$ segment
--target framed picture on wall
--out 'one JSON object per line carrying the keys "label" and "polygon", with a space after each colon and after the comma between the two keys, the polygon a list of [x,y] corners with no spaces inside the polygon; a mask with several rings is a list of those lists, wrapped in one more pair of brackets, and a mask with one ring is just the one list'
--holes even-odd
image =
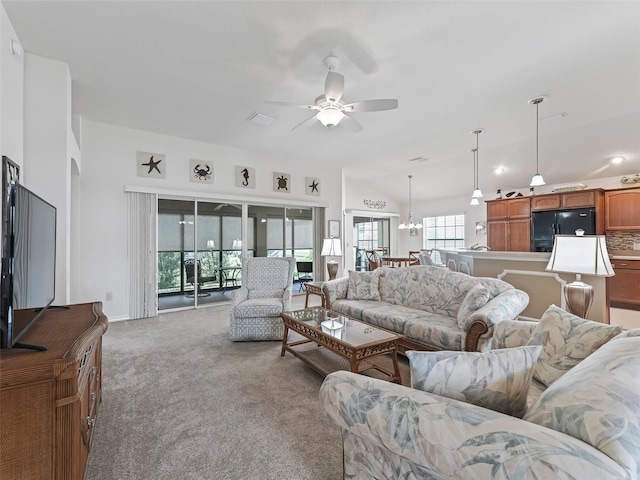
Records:
{"label": "framed picture on wall", "polygon": [[3,210],[7,200],[8,190],[10,182],[14,181],[19,184],[19,166],[12,161],[6,156],[2,156],[2,202]]}
{"label": "framed picture on wall", "polygon": [[339,238],[340,236],[340,221],[338,220],[329,220],[328,223],[328,231],[329,237]]}

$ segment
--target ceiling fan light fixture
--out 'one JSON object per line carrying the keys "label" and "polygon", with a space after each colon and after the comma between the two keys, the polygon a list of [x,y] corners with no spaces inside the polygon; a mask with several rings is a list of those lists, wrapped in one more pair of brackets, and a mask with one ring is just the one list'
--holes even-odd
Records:
{"label": "ceiling fan light fixture", "polygon": [[320,111],[317,115],[318,120],[326,127],[332,127],[338,125],[344,117],[344,113],[336,108],[329,107]]}

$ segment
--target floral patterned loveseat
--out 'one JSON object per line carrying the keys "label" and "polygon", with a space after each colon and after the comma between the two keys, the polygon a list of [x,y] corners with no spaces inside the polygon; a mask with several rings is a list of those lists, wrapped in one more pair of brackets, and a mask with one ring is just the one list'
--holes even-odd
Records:
{"label": "floral patterned loveseat", "polygon": [[[580,319],[552,306],[539,322],[505,321],[497,327],[491,342],[496,349],[489,352],[413,352],[422,356],[485,356],[535,348],[539,355],[531,367],[533,377],[524,408],[523,419],[453,398],[461,392],[465,394],[474,388],[486,391],[486,380],[504,365],[480,371],[469,364],[466,377],[455,394],[450,391],[440,395],[347,372],[337,372],[327,376],[320,390],[320,401],[330,419],[342,429],[345,479],[382,479],[401,478],[424,479],[582,479],[615,480],[640,478],[640,375],[640,329],[623,331],[619,328]],[[412,385],[419,384],[414,377],[419,370],[411,363]],[[454,369],[446,369],[447,383],[459,365],[459,361]],[[505,385],[513,380],[513,370],[505,374]],[[494,399],[504,400],[503,395],[494,395]]]}
{"label": "floral patterned loveseat", "polygon": [[492,337],[494,326],[504,320],[514,319],[528,306],[529,296],[506,282],[493,278],[475,277],[434,266],[411,266],[398,268],[379,268],[370,272],[349,271],[349,276],[325,282],[323,286],[326,308],[404,335],[400,350],[461,350],[472,351],[489,349],[489,341]]}

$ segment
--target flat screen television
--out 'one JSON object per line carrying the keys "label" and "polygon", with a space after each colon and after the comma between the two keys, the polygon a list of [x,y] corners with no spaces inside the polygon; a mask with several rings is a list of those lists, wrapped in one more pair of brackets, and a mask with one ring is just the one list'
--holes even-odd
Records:
{"label": "flat screen television", "polygon": [[5,348],[21,347],[45,350],[40,346],[20,343],[21,338],[51,304],[55,297],[56,225],[56,208],[20,184],[11,181],[5,203],[1,284],[0,335],[0,347]]}

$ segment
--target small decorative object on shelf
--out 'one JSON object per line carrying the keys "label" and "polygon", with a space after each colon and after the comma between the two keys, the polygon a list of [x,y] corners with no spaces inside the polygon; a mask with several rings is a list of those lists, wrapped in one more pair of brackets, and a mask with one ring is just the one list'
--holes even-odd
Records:
{"label": "small decorative object on shelf", "polygon": [[623,176],[620,180],[621,185],[622,184],[631,184],[640,183],[640,173],[635,174],[627,176]]}
{"label": "small decorative object on shelf", "polygon": [[581,183],[574,183],[576,184],[563,185],[556,187],[552,189],[552,193],[564,192],[571,191],[582,190],[588,187]]}
{"label": "small decorative object on shelf", "polygon": [[498,189],[496,193],[496,199],[502,199],[502,196],[501,189]]}
{"label": "small decorative object on shelf", "polygon": [[365,206],[372,209],[376,209],[380,210],[385,208],[386,206],[386,202],[381,200],[374,200],[364,199],[363,202]]}
{"label": "small decorative object on shelf", "polygon": [[530,187],[529,190],[529,196],[534,196],[535,194],[534,188],[536,187]]}

